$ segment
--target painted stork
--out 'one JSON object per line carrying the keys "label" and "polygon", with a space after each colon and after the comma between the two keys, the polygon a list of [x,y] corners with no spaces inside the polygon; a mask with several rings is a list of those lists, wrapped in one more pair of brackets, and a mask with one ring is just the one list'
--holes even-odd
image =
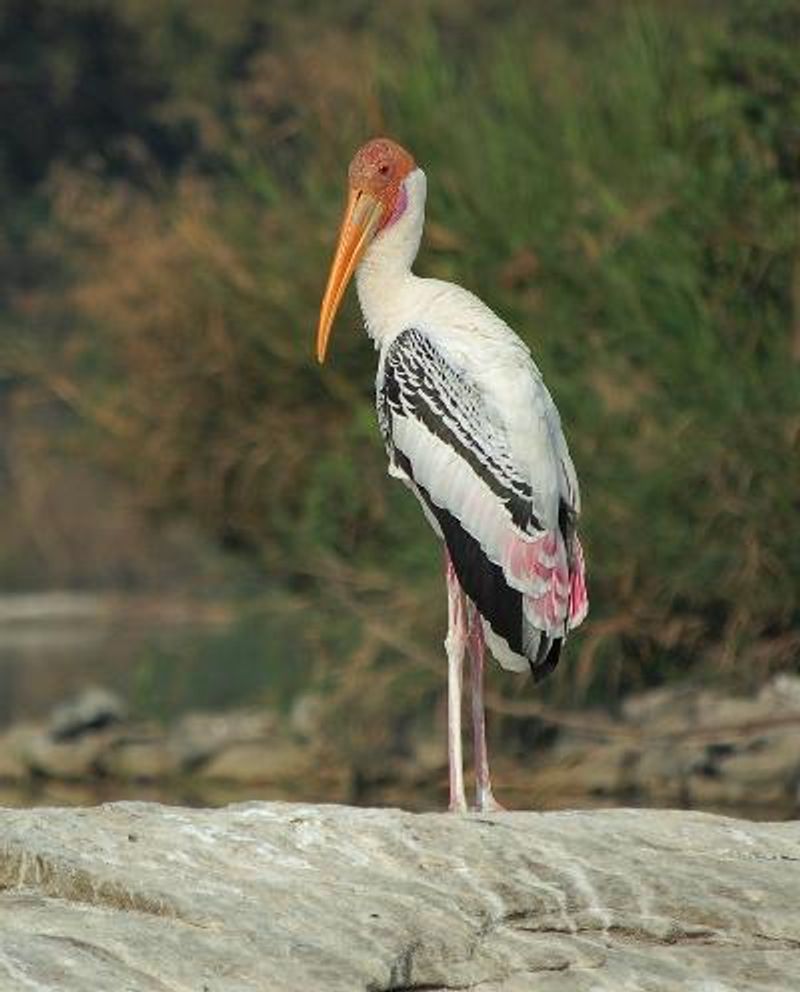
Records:
{"label": "painted stork", "polygon": [[577,478],[555,405],[525,343],[475,295],[456,285],[411,273],[423,230],[427,178],[408,151],[388,138],[376,138],[359,149],[349,167],[349,196],[321,308],[317,339],[317,360],[324,361],[335,315],[354,271],[366,329],[380,354],[376,380],[378,421],[387,448],[390,475],[402,480],[416,495],[433,530],[444,541],[448,607],[448,742],[450,810],[466,811],[461,736],[462,667],[465,650],[470,658],[476,810],[501,809],[492,794],[486,745],[483,693],[484,644],[504,669],[531,672],[537,681],[555,669],[567,633],[583,621],[588,608],[583,555],[577,532],[580,498]]}

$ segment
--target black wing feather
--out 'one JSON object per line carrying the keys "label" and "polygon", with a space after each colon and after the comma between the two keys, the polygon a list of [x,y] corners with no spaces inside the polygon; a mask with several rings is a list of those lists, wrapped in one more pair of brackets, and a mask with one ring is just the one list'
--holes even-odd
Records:
{"label": "black wing feather", "polygon": [[416,478],[411,460],[397,445],[393,427],[396,417],[412,417],[465,461],[506,508],[515,526],[529,534],[544,530],[534,510],[530,484],[517,475],[505,445],[490,426],[478,391],[464,373],[449,363],[423,332],[410,328],[399,335],[389,347],[378,382],[377,404],[379,421],[391,461],[407,478],[421,500],[438,524],[460,584],[497,636],[503,639],[514,654],[527,658],[536,680],[553,670],[560,654],[561,638],[526,638],[522,593],[507,583],[502,568],[488,557],[481,545],[449,508],[438,506]]}

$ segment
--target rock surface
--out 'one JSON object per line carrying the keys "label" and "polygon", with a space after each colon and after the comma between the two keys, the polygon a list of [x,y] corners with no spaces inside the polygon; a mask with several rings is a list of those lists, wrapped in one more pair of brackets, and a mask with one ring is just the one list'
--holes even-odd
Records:
{"label": "rock surface", "polygon": [[688,812],[628,810],[454,816],[344,807],[254,803],[213,810],[177,809],[139,802],[78,810],[48,809],[0,812],[0,990],[191,992],[334,992],[474,989],[480,992],[674,990],[738,992],[797,989],[800,959],[800,823],[759,824]]}

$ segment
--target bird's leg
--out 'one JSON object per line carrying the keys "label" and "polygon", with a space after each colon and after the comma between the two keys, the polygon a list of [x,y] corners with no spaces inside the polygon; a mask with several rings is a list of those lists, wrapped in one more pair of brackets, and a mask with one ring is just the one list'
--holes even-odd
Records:
{"label": "bird's leg", "polygon": [[486,738],[484,695],[484,666],[485,644],[481,617],[471,601],[468,608],[468,648],[470,659],[471,705],[472,711],[474,762],[476,782],[476,796],[475,809],[482,812],[503,810],[503,807],[494,798],[491,786]]}
{"label": "bird's leg", "polygon": [[448,751],[449,773],[449,810],[453,812],[465,812],[467,808],[464,786],[461,728],[462,682],[463,659],[467,638],[467,621],[464,595],[450,559],[447,553],[445,566],[448,596],[448,631],[445,641],[448,663]]}

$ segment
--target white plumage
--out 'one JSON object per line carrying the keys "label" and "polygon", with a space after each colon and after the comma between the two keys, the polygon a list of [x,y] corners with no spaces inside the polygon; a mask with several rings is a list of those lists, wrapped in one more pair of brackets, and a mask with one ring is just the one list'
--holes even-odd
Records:
{"label": "white plumage", "polygon": [[[479,543],[489,559],[500,567],[509,586],[523,594],[525,653],[516,652],[497,635],[485,613],[483,618],[489,647],[502,666],[523,672],[538,652],[540,639],[562,637],[585,616],[585,597],[570,614],[568,549],[558,531],[560,506],[576,516],[580,510],[579,487],[557,410],[527,347],[514,332],[473,294],[451,283],[418,277],[410,270],[422,233],[426,185],[424,173],[418,168],[404,180],[409,204],[403,215],[372,244],[355,275],[366,328],[380,352],[376,384],[379,418],[394,469],[418,495],[421,487],[438,507],[448,510]],[[432,410],[443,427],[472,452],[488,474],[518,493],[524,492],[536,525],[523,529],[514,524],[507,505],[460,452],[407,409],[387,421],[385,397],[387,358],[397,351],[396,343],[401,336],[408,338],[404,350],[413,354],[427,385]],[[526,567],[526,555],[552,570],[550,576]],[[411,472],[397,464],[397,452],[405,457]],[[424,499],[420,499],[437,531],[442,534]],[[403,356],[395,355],[394,365],[402,368]],[[548,547],[548,535],[555,535],[555,547]]]}
{"label": "white plumage", "polygon": [[379,424],[387,447],[390,474],[401,478],[417,496],[433,529],[445,543],[449,557],[450,629],[449,633],[451,808],[464,808],[460,763],[460,665],[465,645],[469,644],[473,661],[473,691],[480,701],[480,717],[474,705],[478,807],[493,808],[483,737],[482,640],[503,667],[541,677],[554,668],[565,636],[584,619],[587,609],[583,556],[576,528],[580,507],[579,485],[556,408],[527,347],[508,326],[472,293],[441,280],[420,278],[411,271],[423,231],[426,177],[402,148],[380,138],[359,151],[351,166],[351,198],[326,296],[320,326],[320,356],[324,355],[332,316],[354,265],[364,323],[379,352],[376,388]]}

